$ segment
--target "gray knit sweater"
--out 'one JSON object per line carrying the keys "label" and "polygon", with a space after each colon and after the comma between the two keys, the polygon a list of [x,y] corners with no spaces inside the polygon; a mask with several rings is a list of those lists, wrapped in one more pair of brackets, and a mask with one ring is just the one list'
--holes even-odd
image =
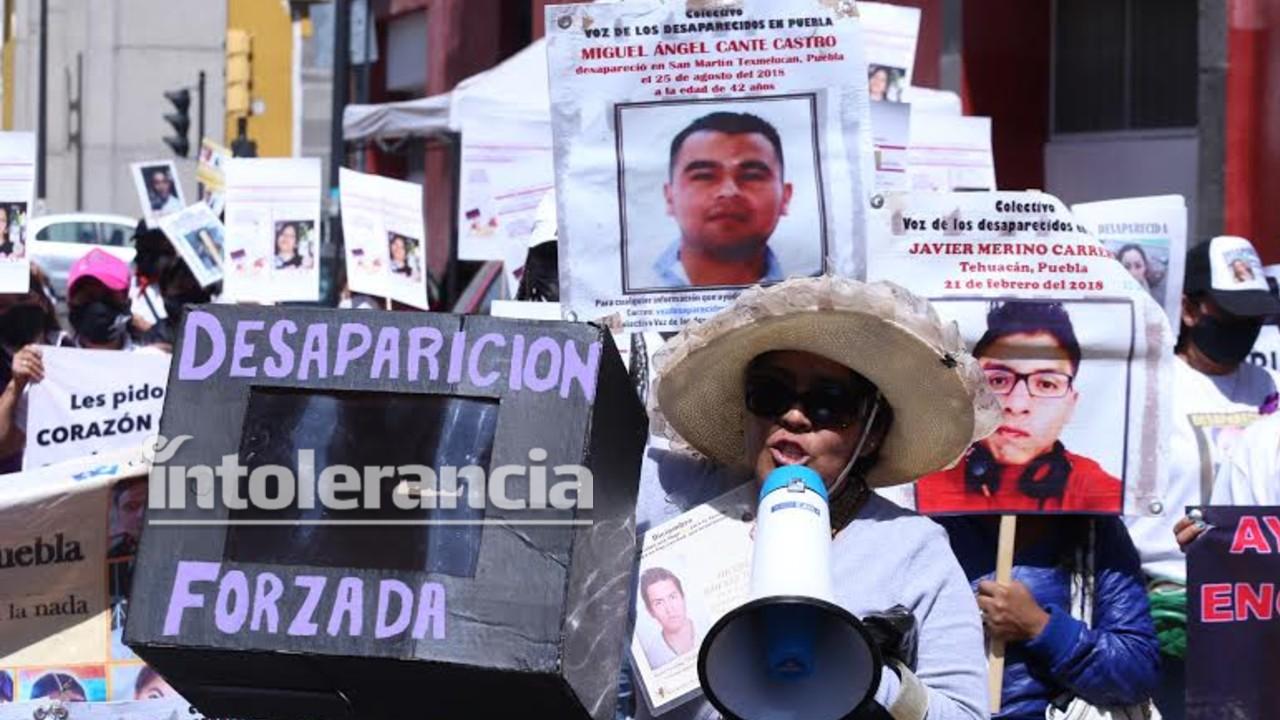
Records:
{"label": "gray knit sweater", "polygon": [[[977,606],[969,585],[950,548],[945,531],[935,523],[873,494],[851,523],[834,537],[831,558],[837,603],[859,617],[900,604],[913,611],[919,625],[918,663],[913,671],[929,691],[929,720],[979,720],[987,717],[986,665],[983,632]],[[637,532],[642,533],[743,483],[748,479],[679,453],[651,447],[646,449],[636,510]],[[703,720],[719,717],[712,706],[700,697],[662,715],[662,720]],[[893,672],[885,671],[876,699],[887,707],[898,694],[899,680]],[[636,718],[650,718],[644,699],[636,697]]]}

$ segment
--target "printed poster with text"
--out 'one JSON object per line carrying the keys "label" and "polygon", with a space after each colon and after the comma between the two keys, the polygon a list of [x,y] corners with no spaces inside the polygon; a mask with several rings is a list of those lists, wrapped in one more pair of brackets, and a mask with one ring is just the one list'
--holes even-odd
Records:
{"label": "printed poster with text", "polygon": [[1206,720],[1271,718],[1280,704],[1280,686],[1274,682],[1275,669],[1280,661],[1280,603],[1275,579],[1280,575],[1280,507],[1202,507],[1208,530],[1187,548],[1187,622],[1186,687],[1188,720]]}
{"label": "printed poster with text", "polygon": [[186,263],[201,287],[208,287],[222,280],[224,256],[225,228],[213,210],[206,203],[194,203],[183,210],[166,216],[159,221],[160,227],[179,255]]}
{"label": "printed poster with text", "polygon": [[223,296],[233,301],[268,303],[291,301],[315,301],[319,299],[321,167],[319,158],[231,158],[225,164],[226,199],[225,211],[226,237]]}
{"label": "printed poster with text", "polygon": [[861,25],[852,3],[837,6],[816,0],[745,0],[732,9],[698,10],[695,3],[641,1],[616,4],[560,5],[546,8],[561,259],[561,300],[568,316],[584,320],[620,313],[627,330],[674,330],[719,311],[748,286],[825,273],[856,277],[862,271],[867,208],[872,187],[871,144]]}
{"label": "printed poster with text", "polygon": [[0,476],[0,706],[57,699],[74,704],[178,698],[176,691],[161,677],[149,668],[122,642],[135,554],[147,504],[148,462],[136,451],[103,455],[96,464],[77,460],[33,472]]}
{"label": "printed poster with text", "polygon": [[[707,632],[726,613],[749,600],[753,537],[752,523],[757,497],[755,483],[747,483],[646,532],[641,543],[639,572],[636,591],[636,620],[630,647],[631,664],[642,695],[653,715],[661,714],[701,694],[697,665],[699,649]],[[706,548],[716,548],[716,552],[708,553]]]}
{"label": "printed poster with text", "polygon": [[425,310],[429,309],[426,270],[426,242],[423,217],[423,187],[417,184],[358,172],[344,168],[339,171],[343,230],[348,284],[351,291],[387,298]]}
{"label": "printed poster with text", "polygon": [[1138,288],[1149,293],[1166,311],[1173,328],[1181,322],[1181,303],[1187,241],[1187,210],[1184,198],[1179,195],[1163,196],[1120,199],[1072,205],[1071,209],[1078,222],[1090,231],[1115,257],[1131,275]]}
{"label": "printed poster with text", "polygon": [[26,397],[26,443],[23,456],[23,469],[28,470],[106,451],[140,447],[146,439],[158,432],[171,360],[169,353],[145,351],[127,352],[46,346],[42,351],[45,375],[42,381],[31,384]]}
{"label": "printed poster with text", "polygon": [[30,285],[30,258],[27,228],[31,209],[34,202],[35,158],[35,134],[28,132],[2,132],[0,136],[0,293],[27,293]]}
{"label": "printed poster with text", "polygon": [[914,486],[915,509],[927,514],[1017,513],[1068,513],[1113,515],[1145,509],[1163,486],[1169,428],[1169,387],[1172,380],[1172,334],[1162,308],[1145,292],[1137,289],[1109,251],[1087,233],[1058,199],[1039,192],[935,193],[887,193],[870,238],[868,279],[893,281],[928,299],[943,319],[955,322],[999,403],[1000,419],[995,433],[974,444],[955,467],[923,477]]}

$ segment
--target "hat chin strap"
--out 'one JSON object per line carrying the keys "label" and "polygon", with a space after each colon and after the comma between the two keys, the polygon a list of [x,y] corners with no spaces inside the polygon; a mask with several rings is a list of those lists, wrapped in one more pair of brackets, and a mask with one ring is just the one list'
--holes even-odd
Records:
{"label": "hat chin strap", "polygon": [[864,418],[862,431],[857,444],[850,459],[833,484],[828,494],[830,498],[835,498],[846,482],[848,477],[861,454],[877,416],[881,398],[881,395],[877,389],[871,405]]}

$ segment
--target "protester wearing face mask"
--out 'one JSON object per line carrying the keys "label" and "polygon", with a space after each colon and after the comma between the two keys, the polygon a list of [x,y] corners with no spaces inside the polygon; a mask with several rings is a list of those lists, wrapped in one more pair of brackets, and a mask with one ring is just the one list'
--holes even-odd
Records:
{"label": "protester wearing face mask", "polygon": [[[94,249],[74,263],[68,275],[68,315],[73,331],[70,335],[60,335],[53,344],[64,347],[101,350],[132,351],[149,349],[135,342],[131,334],[131,315],[128,295],[130,270],[127,264],[102,250]],[[12,376],[0,397],[0,457],[9,452],[20,452],[25,444],[26,410],[25,393],[30,383],[43,381],[44,375],[43,354],[38,344],[28,344],[15,354],[11,367]]]}
{"label": "protester wearing face mask", "polygon": [[[47,282],[43,273],[33,264],[30,275],[30,290],[24,294],[0,294],[0,417],[9,418],[25,383],[25,374],[42,375],[42,368],[36,344],[57,344],[61,334]],[[21,470],[21,443],[0,443],[0,474]],[[14,387],[14,368],[20,368],[19,386]]]}
{"label": "protester wearing face mask", "polygon": [[[1143,515],[1125,517],[1152,590],[1151,605],[1177,614],[1185,605],[1186,566],[1175,533],[1185,507],[1209,502],[1215,473],[1241,429],[1258,417],[1258,411],[1276,392],[1276,381],[1269,371],[1246,360],[1265,320],[1280,313],[1280,299],[1270,293],[1253,245],[1243,238],[1222,236],[1198,245],[1188,250],[1181,321],[1172,391],[1173,434],[1170,440],[1170,473],[1163,497],[1144,509]],[[1176,720],[1184,716],[1185,695],[1184,668],[1180,653],[1185,652],[1185,629],[1167,620],[1171,612],[1161,612],[1157,617],[1157,630],[1162,640],[1162,685],[1155,699],[1165,719]],[[1235,270],[1242,264],[1251,268],[1250,274]]]}
{"label": "protester wearing face mask", "polygon": [[170,352],[176,341],[184,306],[208,303],[212,296],[210,291],[203,288],[184,260],[176,256],[168,256],[158,262],[158,282],[159,292],[165,314],[164,318],[156,323],[143,334],[140,339],[143,344],[155,346]]}

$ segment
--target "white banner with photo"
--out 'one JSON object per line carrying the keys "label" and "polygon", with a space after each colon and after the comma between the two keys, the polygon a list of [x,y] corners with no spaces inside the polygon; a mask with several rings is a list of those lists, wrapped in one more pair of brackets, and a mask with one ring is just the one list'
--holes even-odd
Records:
{"label": "white banner with photo", "polygon": [[1136,287],[1149,293],[1165,309],[1172,327],[1178,327],[1181,319],[1181,301],[1187,246],[1187,226],[1188,218],[1185,200],[1181,195],[1130,198],[1077,204],[1070,208],[1077,221],[1092,233],[1115,257],[1133,277]]}
{"label": "white banner with photo", "polygon": [[0,293],[27,293],[30,286],[30,241],[34,239],[26,235],[34,199],[35,167],[35,135],[29,132],[1,132],[0,137]]}
{"label": "white banner with photo", "polygon": [[868,279],[894,281],[931,300],[941,318],[955,322],[1001,404],[1001,424],[991,436],[975,444],[956,467],[922,478],[915,485],[914,504],[922,513],[1076,513],[1117,515],[1147,507],[1163,487],[1167,454],[1173,337],[1163,311],[1054,196],[1036,192],[960,193],[886,193],[884,207],[878,211],[868,261]]}
{"label": "white banner with photo", "polygon": [[175,163],[171,160],[165,159],[131,163],[130,172],[146,224],[152,228],[159,227],[159,220],[170,214],[180,212],[186,205]]}
{"label": "white banner with photo", "polygon": [[676,330],[691,320],[708,317],[732,301],[745,287],[827,272],[854,277],[862,270],[866,215],[872,183],[871,149],[862,29],[853,10],[837,12],[813,2],[746,0],[727,15],[703,16],[693,2],[645,2],[550,6],[546,9],[560,237],[561,300],[569,316],[587,320],[620,312],[627,330]]}
{"label": "white banner with photo", "polygon": [[137,450],[104,454],[91,463],[82,458],[32,472],[0,476],[0,627],[0,713],[13,709],[13,704],[60,701],[78,707],[101,702],[174,699],[178,694],[121,642],[133,564],[144,520],[149,462]]}
{"label": "white banner with photo", "polygon": [[997,190],[992,142],[991,118],[920,112],[918,107],[913,104],[908,155],[909,186],[913,190],[950,191],[959,190]]}
{"label": "white banner with photo", "polygon": [[857,7],[865,29],[868,87],[871,101],[903,102],[905,89],[911,85],[922,12],[920,8],[901,6],[875,2],[858,2]]}
{"label": "white banner with photo", "polygon": [[[744,603],[749,597],[752,553],[752,518],[756,509],[757,489],[754,483],[748,483],[646,532],[641,542],[640,561],[635,598],[636,622],[630,646],[631,663],[640,692],[652,715],[659,715],[701,694],[697,665],[700,645],[708,630],[726,613]],[[708,547],[717,548],[715,553],[705,552]]]}
{"label": "white banner with photo", "polygon": [[207,287],[223,280],[225,228],[212,209],[206,203],[195,203],[182,211],[166,216],[159,221],[162,230],[202,287]]}
{"label": "white banner with photo", "polygon": [[339,171],[343,230],[348,287],[351,291],[387,298],[424,310],[429,310],[426,268],[426,240],[423,216],[423,188],[419,184],[362,173],[344,168]]}
{"label": "white banner with photo", "polygon": [[223,296],[232,301],[268,303],[291,301],[317,301],[319,297],[320,235],[320,206],[322,191],[322,170],[320,160],[315,158],[231,158],[225,164],[226,196],[225,218],[226,236]]}
{"label": "white banner with photo", "polygon": [[146,438],[158,433],[171,356],[166,353],[145,351],[129,352],[53,347],[43,347],[44,380],[30,385],[24,397],[26,405],[26,441],[23,459],[23,469],[33,469],[83,456],[114,450],[140,447]]}
{"label": "white banner with photo", "polygon": [[870,113],[874,150],[875,184],[876,190],[910,190],[908,145],[910,141],[912,106],[906,103],[894,102],[876,102],[871,104]]}

